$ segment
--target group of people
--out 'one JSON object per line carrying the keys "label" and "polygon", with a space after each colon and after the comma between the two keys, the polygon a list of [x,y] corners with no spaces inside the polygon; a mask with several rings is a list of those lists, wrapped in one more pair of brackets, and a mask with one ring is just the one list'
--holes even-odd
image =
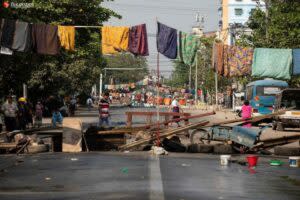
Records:
{"label": "group of people", "polygon": [[[31,103],[27,101],[24,97],[19,98],[17,102],[13,102],[13,97],[9,95],[7,98],[6,102],[1,106],[1,112],[4,116],[4,122],[6,131],[11,132],[9,131],[20,130],[24,130],[29,127],[31,127],[35,125],[39,127],[42,123],[43,109],[43,107],[40,101],[38,101],[34,109]],[[34,115],[35,119],[33,120]]]}

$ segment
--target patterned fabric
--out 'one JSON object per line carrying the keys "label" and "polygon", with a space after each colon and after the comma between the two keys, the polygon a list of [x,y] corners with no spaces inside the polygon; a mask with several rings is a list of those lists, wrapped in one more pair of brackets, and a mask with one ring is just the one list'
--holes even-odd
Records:
{"label": "patterned fabric", "polygon": [[234,46],[229,46],[225,45],[224,48],[223,59],[224,57],[224,76],[230,77],[241,76],[245,76],[250,74],[251,73],[251,69],[253,56],[253,48]]}
{"label": "patterned fabric", "polygon": [[103,26],[102,29],[102,53],[105,54],[114,54],[122,51],[126,51],[128,50],[129,38],[129,27],[117,27],[107,26]]}
{"label": "patterned fabric", "polygon": [[252,76],[261,77],[266,77],[278,79],[282,79],[289,80],[291,77],[292,54],[292,49],[280,49],[260,48],[256,48],[254,52],[254,58],[252,68]]}
{"label": "patterned fabric", "polygon": [[179,45],[179,57],[182,62],[188,65],[193,66],[195,65],[196,58],[197,52],[200,47],[201,43],[200,38],[194,35],[185,33],[183,32],[179,32],[179,38],[180,36]]}
{"label": "patterned fabric", "polygon": [[130,28],[129,37],[129,50],[132,54],[136,55],[147,56],[149,55],[148,44],[148,39],[147,35],[146,24],[142,24],[140,25],[134,26]]}
{"label": "patterned fabric", "polygon": [[229,77],[229,66],[228,64],[230,52],[231,46],[227,45],[224,45],[223,50],[223,73],[224,71],[223,75],[226,77]]}
{"label": "patterned fabric", "polygon": [[101,118],[105,118],[109,117],[109,100],[107,99],[101,99],[99,103],[99,117]]}
{"label": "patterned fabric", "polygon": [[157,37],[157,48],[158,52],[166,56],[167,58],[174,59],[177,57],[177,30],[169,27],[165,25],[158,22],[157,24],[158,26]]}
{"label": "patterned fabric", "polygon": [[224,45],[221,43],[214,43],[213,46],[213,59],[212,63],[213,61],[212,67],[215,71],[216,70],[219,75],[224,75],[224,57],[223,59],[224,53]]}

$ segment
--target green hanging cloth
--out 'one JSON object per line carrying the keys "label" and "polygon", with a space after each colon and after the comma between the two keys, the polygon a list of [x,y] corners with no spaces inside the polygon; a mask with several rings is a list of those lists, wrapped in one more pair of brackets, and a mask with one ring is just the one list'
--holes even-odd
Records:
{"label": "green hanging cloth", "polygon": [[252,67],[252,76],[259,77],[266,77],[279,79],[283,79],[287,80],[291,79],[291,75],[292,55],[292,49],[280,49],[260,48],[256,48],[254,52],[254,55]]}
{"label": "green hanging cloth", "polygon": [[200,37],[195,35],[182,32],[179,32],[179,60],[186,64],[194,66],[196,62],[196,55],[198,50],[200,49],[201,45]]}

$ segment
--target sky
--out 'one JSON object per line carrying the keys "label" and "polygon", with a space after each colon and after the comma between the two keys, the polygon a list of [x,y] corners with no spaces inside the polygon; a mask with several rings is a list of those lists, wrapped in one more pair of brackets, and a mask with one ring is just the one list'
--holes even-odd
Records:
{"label": "sky", "polygon": [[[204,32],[212,31],[216,31],[218,27],[218,14],[219,0],[116,0],[112,1],[103,1],[102,6],[113,10],[122,16],[122,19],[111,18],[105,25],[118,26],[131,26],[146,23],[148,35],[149,51],[148,64],[150,70],[156,69],[156,59],[157,55],[156,44],[156,38],[155,36],[157,27],[156,24],[156,18],[159,22],[163,23],[180,31],[189,32],[192,30],[192,26],[196,24],[196,14],[198,13],[204,17]],[[173,69],[172,61],[160,54],[160,68],[162,75],[168,77]]]}

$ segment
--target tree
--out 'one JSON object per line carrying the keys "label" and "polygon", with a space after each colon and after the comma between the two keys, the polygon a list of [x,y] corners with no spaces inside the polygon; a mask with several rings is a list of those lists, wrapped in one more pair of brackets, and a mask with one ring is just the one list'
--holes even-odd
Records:
{"label": "tree", "polygon": [[[211,67],[212,49],[213,43],[215,39],[214,37],[206,38],[201,38],[202,46],[199,50],[197,58],[198,58],[198,88],[204,89],[206,91],[210,93],[215,93],[215,76],[214,72]],[[169,85],[177,87],[182,87],[188,84],[189,80],[189,66],[183,63],[178,60],[174,61],[175,67],[172,76],[172,80],[169,80],[168,83]],[[225,90],[227,85],[231,82],[226,77],[218,76],[219,90],[220,92]],[[196,73],[195,67],[197,66],[192,66],[192,85],[194,85],[195,71]]]}
{"label": "tree", "polygon": [[171,80],[169,80],[168,79],[167,84],[173,87],[183,87],[187,85],[188,85],[189,81],[189,66],[185,64],[178,60],[174,60],[173,62],[174,66],[174,70],[172,73],[171,78],[172,76]]}
{"label": "tree", "polygon": [[105,83],[109,83],[109,78],[113,78],[116,84],[123,84],[143,80],[144,76],[148,74],[147,63],[145,58],[143,57],[136,57],[131,54],[127,53],[121,53],[123,54],[118,54],[110,56],[106,56],[107,66],[109,68],[139,68],[139,69],[132,71],[133,70],[127,71],[128,70],[115,71],[107,70]]}
{"label": "tree", "polygon": [[[300,48],[300,0],[268,0],[270,4],[268,11],[268,17],[266,12],[259,9],[254,10],[251,14],[248,22],[248,26],[252,29],[251,35],[243,35],[237,43],[246,46],[270,48]],[[291,87],[300,87],[300,76],[293,76],[289,83]]]}
{"label": "tree", "polygon": [[270,2],[270,6],[268,9],[268,16],[266,16],[266,12],[259,9],[256,9],[251,15],[248,22],[248,26],[252,29],[252,34],[249,36],[247,38],[252,46],[256,47],[277,48],[299,48],[300,44],[300,4],[299,0],[267,0]]}
{"label": "tree", "polygon": [[[101,69],[105,67],[106,63],[101,54],[100,49],[100,29],[76,29],[76,51],[73,53],[62,51],[60,55],[52,56],[39,55],[32,53],[16,53],[12,56],[0,55],[0,87],[1,95],[8,93],[12,87],[17,95],[21,95],[22,83],[27,83],[29,86],[29,94],[38,96],[62,93],[67,94],[73,94],[76,92],[83,93],[88,93],[90,88],[96,81]],[[19,8],[6,8],[0,7],[0,18],[14,19],[34,23],[44,23],[58,25],[83,25],[100,26],[112,16],[120,18],[120,16],[111,10],[101,7],[102,0],[92,0],[88,1],[76,0],[33,0],[34,6],[25,9]],[[29,3],[25,0],[15,0],[14,3]]]}

